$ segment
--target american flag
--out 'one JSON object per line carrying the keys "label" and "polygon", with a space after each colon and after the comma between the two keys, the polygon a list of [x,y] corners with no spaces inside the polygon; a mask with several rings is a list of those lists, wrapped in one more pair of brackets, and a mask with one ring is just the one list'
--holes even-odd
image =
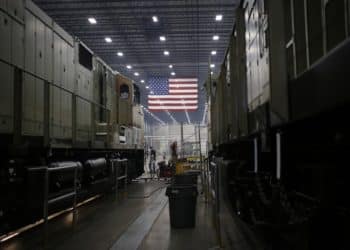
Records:
{"label": "american flag", "polygon": [[198,106],[198,79],[194,78],[173,78],[157,77],[153,77],[148,80],[149,86],[151,91],[151,95],[148,95],[148,109],[152,111],[166,111],[164,110],[173,111],[192,111],[197,110]]}

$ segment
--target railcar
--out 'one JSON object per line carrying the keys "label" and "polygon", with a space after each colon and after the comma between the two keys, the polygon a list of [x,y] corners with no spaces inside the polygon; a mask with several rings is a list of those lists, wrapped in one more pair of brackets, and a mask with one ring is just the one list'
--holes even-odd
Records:
{"label": "railcar", "polygon": [[[128,180],[139,177],[143,172],[143,136],[144,122],[143,111],[140,105],[140,91],[133,81],[113,70],[78,38],[70,35],[40,9],[31,0],[0,0],[0,7],[0,145],[0,236],[27,223],[32,223],[42,218],[45,168],[55,168],[59,169],[63,166],[77,166],[77,182],[78,202],[97,194],[107,192],[113,188],[115,172],[111,165],[111,160],[118,158],[128,159]],[[69,193],[74,176],[68,171],[55,171],[50,177],[49,194],[51,198]],[[54,205],[50,212],[58,211],[67,207],[71,201]]]}
{"label": "railcar", "polygon": [[[349,232],[348,226],[350,219],[348,170],[349,140],[350,135],[348,118],[350,103],[349,66],[350,51],[349,28],[349,1],[337,0],[268,0],[243,0],[236,11],[236,22],[220,73],[209,77],[206,85],[210,107],[210,127],[213,150],[212,161],[217,163],[223,197],[223,205],[234,217],[238,218],[263,240],[268,249],[348,249],[350,243],[346,236]],[[222,220],[223,227],[228,227],[233,225]],[[231,232],[227,228],[221,232]],[[225,235],[228,239],[233,236]]]}

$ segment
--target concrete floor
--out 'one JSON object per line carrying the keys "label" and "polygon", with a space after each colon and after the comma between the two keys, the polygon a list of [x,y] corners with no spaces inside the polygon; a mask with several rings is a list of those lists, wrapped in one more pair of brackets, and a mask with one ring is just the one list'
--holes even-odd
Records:
{"label": "concrete floor", "polygon": [[83,206],[78,209],[78,220],[75,229],[72,228],[72,213],[66,213],[50,221],[49,226],[48,240],[46,246],[43,245],[43,226],[36,227],[0,245],[0,250],[38,250],[42,249],[69,250],[73,250],[82,249],[87,250],[128,249],[208,249],[215,246],[215,233],[211,224],[211,212],[210,207],[203,201],[203,197],[199,196],[197,202],[197,210],[196,227],[193,229],[181,229],[173,230],[170,228],[169,213],[165,191],[166,183],[161,181],[153,181],[132,183],[128,187],[128,198],[116,200],[114,196],[104,196]]}

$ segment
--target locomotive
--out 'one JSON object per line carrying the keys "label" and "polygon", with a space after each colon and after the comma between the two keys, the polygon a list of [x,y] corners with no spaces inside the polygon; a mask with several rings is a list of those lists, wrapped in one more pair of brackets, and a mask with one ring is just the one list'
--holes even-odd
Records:
{"label": "locomotive", "polygon": [[[111,163],[116,159],[128,159],[128,181],[143,174],[144,160],[143,146],[144,140],[144,116],[140,100],[140,89],[133,81],[115,71],[76,37],[71,36],[48,16],[30,0],[0,0],[0,82],[0,149],[1,153],[0,168],[0,235],[41,219],[43,208],[45,173],[49,167],[60,171],[55,171],[50,177],[48,194],[50,199],[69,193],[73,180],[77,188],[77,203],[95,195],[113,190],[115,183],[115,170]],[[50,213],[67,208],[71,202],[64,201],[56,204],[50,209]],[[72,175],[70,167],[76,168],[76,176]]]}
{"label": "locomotive", "polygon": [[350,213],[348,173],[349,137],[349,119],[350,89],[348,71],[348,63],[350,56],[350,8],[349,1],[327,0],[245,0],[240,2],[236,12],[236,19],[230,42],[219,75],[210,74],[206,83],[207,99],[210,109],[210,140],[212,147],[212,162],[219,179],[222,197],[221,216],[222,238],[229,242],[234,241],[230,228],[235,222],[228,223],[227,217],[238,218],[246,232],[245,236],[259,239],[260,245],[251,246],[251,249],[348,249],[350,243],[346,236],[349,232]]}

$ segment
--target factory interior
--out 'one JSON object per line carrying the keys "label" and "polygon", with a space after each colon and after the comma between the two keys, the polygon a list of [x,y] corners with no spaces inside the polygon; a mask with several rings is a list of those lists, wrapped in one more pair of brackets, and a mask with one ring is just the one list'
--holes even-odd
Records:
{"label": "factory interior", "polygon": [[350,74],[350,0],[0,0],[0,250],[220,250],[350,250],[350,183],[348,179],[350,146]]}

